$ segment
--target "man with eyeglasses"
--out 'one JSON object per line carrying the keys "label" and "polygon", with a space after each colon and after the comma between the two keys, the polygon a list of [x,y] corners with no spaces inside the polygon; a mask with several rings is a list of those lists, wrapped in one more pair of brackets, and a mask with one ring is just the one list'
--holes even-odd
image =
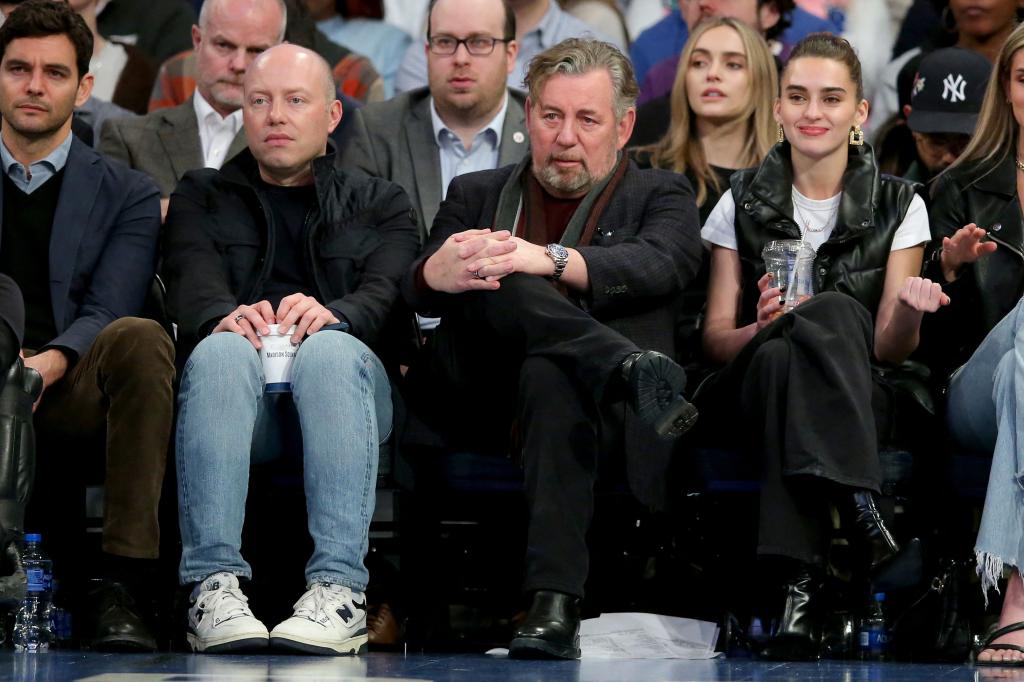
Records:
{"label": "man with eyeglasses", "polygon": [[[514,15],[516,31],[504,36],[508,39],[515,39],[520,48],[513,69],[507,73],[508,87],[525,90],[524,77],[530,60],[536,55],[568,38],[578,37],[594,38],[614,43],[612,39],[602,34],[587,24],[564,11],[557,0],[506,0]],[[407,50],[395,81],[396,92],[408,91],[427,85],[429,78],[426,54],[420,44],[413,43]],[[428,13],[428,39],[438,31],[431,31],[430,18]],[[625,50],[625,45],[617,45],[620,49]]]}
{"label": "man with eyeglasses", "polygon": [[405,189],[417,211],[421,242],[428,235],[433,219],[452,179],[466,172],[487,170],[518,162],[528,149],[525,122],[523,93],[506,87],[506,76],[513,70],[518,52],[515,15],[505,0],[432,0],[428,16],[428,39],[425,51],[430,86],[403,93],[388,102],[373,103],[354,113],[349,140],[341,155],[342,166],[396,182]]}

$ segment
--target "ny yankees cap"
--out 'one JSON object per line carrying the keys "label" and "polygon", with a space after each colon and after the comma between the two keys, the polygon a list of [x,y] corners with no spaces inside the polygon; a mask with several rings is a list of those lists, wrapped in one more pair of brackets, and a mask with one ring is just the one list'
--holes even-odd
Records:
{"label": "ny yankees cap", "polygon": [[914,80],[910,104],[912,109],[907,122],[912,131],[923,133],[954,133],[973,134],[992,66],[986,59],[977,52],[957,47],[936,50],[925,56],[920,63]]}

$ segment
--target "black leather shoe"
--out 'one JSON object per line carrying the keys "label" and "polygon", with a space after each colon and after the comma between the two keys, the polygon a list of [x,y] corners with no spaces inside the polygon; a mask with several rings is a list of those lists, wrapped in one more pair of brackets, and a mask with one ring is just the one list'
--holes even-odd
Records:
{"label": "black leather shoe", "polygon": [[555,591],[540,590],[534,593],[532,603],[524,621],[515,631],[509,647],[510,658],[530,659],[543,658],[576,659],[580,658],[580,598]]}
{"label": "black leather shoe", "polygon": [[761,657],[769,660],[786,661],[809,661],[818,659],[821,639],[821,626],[823,615],[821,601],[824,582],[820,568],[801,562],[796,568],[791,578],[784,586],[784,605],[780,619],[769,641],[761,651]]}
{"label": "black leather shoe", "polygon": [[916,537],[901,548],[889,530],[877,506],[874,494],[867,490],[854,490],[839,507],[843,525],[847,528],[854,546],[859,555],[874,590],[882,591],[913,586],[920,581],[922,572],[922,560],[921,543]]}
{"label": "black leather shoe", "polygon": [[685,433],[697,422],[698,410],[682,396],[682,392],[685,387],[686,377],[684,369],[668,357],[658,351],[645,351],[628,355],[621,365],[622,376],[627,388],[628,398],[635,413],[643,421],[653,426],[658,435],[667,439],[677,438]]}
{"label": "black leather shoe", "polygon": [[157,649],[155,638],[141,615],[137,602],[123,583],[114,581],[104,581],[86,596],[86,611],[87,628],[83,640],[91,649],[112,652],[153,651]]}

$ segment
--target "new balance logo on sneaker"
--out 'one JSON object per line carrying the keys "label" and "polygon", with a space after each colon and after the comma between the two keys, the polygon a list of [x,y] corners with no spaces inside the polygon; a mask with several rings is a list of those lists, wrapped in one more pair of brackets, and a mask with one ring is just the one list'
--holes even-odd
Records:
{"label": "new balance logo on sneaker", "polygon": [[316,583],[309,588],[295,604],[293,615],[274,628],[270,635],[270,642],[272,647],[307,653],[333,655],[344,654],[357,654],[365,651],[368,640],[366,622],[366,601],[363,593],[353,593],[350,588],[334,584]]}
{"label": "new balance logo on sneaker", "polygon": [[[347,625],[354,616],[353,613],[349,608],[348,603],[336,611],[339,616]],[[367,610],[365,600],[361,603],[352,600],[351,605],[355,608],[364,612],[364,618],[366,610]]]}
{"label": "new balance logo on sneaker", "polygon": [[265,648],[269,641],[269,634],[264,624],[254,617],[247,605],[247,598],[240,589],[237,577],[229,573],[224,572],[213,575],[196,585],[191,596],[191,606],[188,613],[188,631],[185,637],[194,652],[218,653]]}

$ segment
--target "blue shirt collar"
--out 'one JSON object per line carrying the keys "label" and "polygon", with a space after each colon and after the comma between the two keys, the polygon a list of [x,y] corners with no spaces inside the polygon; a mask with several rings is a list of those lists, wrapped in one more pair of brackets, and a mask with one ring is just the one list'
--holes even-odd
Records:
{"label": "blue shirt collar", "polygon": [[[487,131],[491,131],[494,136],[493,141],[496,147],[500,142],[508,104],[508,93],[506,88],[504,100],[502,106],[496,114],[476,135],[478,136]],[[433,97],[430,97],[429,108],[434,136],[435,141],[442,146],[442,133],[454,134],[444,123],[437,112],[434,103]]]}
{"label": "blue shirt collar", "polygon": [[550,48],[557,42],[561,32],[559,27],[563,20],[565,13],[559,6],[557,0],[549,0],[549,7],[547,12],[543,16],[535,28],[530,33],[538,32],[542,49]]}
{"label": "blue shirt collar", "polygon": [[[65,139],[48,155],[44,158],[31,164],[30,167],[38,167],[45,164],[53,173],[60,171],[66,164],[72,142],[72,133],[69,131]],[[13,156],[0,138],[0,159],[3,165],[3,170],[6,175],[10,176],[13,167],[22,165]]]}

